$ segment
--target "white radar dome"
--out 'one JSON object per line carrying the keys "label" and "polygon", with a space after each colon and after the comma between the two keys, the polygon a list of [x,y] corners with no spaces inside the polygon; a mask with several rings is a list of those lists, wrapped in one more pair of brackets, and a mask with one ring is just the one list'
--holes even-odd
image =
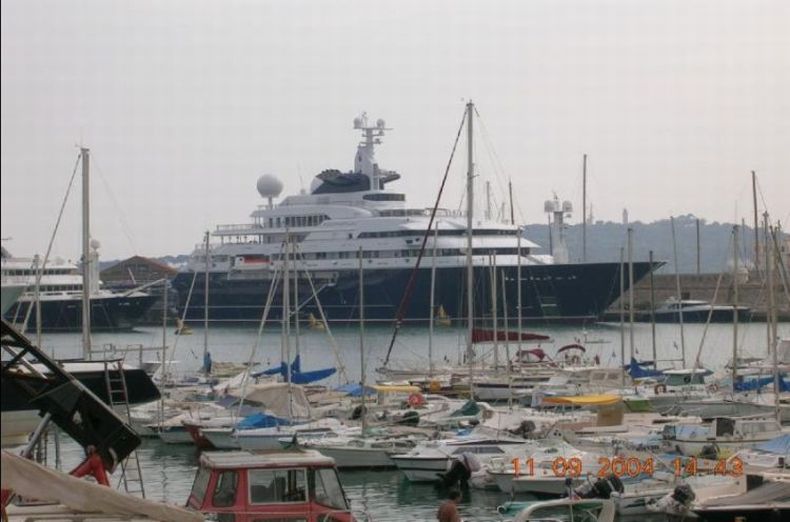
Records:
{"label": "white radar dome", "polygon": [[283,189],[283,185],[281,181],[273,175],[269,174],[264,174],[257,179],[257,189],[260,195],[265,198],[275,198],[279,196]]}
{"label": "white radar dome", "polygon": [[100,248],[101,244],[97,239],[91,239],[90,242],[90,247],[95,250],[97,250]]}

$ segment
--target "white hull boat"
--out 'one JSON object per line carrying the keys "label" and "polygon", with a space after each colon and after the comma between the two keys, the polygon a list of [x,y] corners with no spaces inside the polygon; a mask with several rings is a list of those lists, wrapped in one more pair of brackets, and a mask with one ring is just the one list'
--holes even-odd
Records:
{"label": "white hull boat", "polygon": [[454,461],[466,453],[474,454],[481,464],[486,464],[493,458],[502,458],[508,455],[522,455],[536,451],[535,443],[516,439],[493,440],[489,439],[460,439],[446,440],[420,444],[406,454],[391,456],[397,468],[412,482],[431,482],[437,480],[438,476],[449,471]]}
{"label": "white hull boat", "polygon": [[291,439],[295,437],[297,441],[307,439],[324,437],[337,435],[349,429],[337,419],[326,418],[308,423],[286,426],[240,430],[236,430],[233,435],[237,439],[240,448],[249,451],[272,450],[281,449],[282,445],[280,439],[287,438]]}

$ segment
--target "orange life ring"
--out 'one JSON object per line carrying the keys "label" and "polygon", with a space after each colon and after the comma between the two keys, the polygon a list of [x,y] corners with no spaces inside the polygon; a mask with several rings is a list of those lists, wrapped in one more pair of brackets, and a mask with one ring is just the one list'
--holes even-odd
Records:
{"label": "orange life ring", "polygon": [[711,383],[708,387],[708,391],[709,391],[713,393],[717,392],[719,389],[719,388],[718,384],[715,383]]}
{"label": "orange life ring", "polygon": [[408,403],[410,406],[415,408],[421,406],[425,403],[425,399],[423,395],[419,393],[412,393],[408,398]]}
{"label": "orange life ring", "polygon": [[667,391],[667,386],[664,384],[657,384],[654,389],[654,394],[658,395],[663,392],[664,393],[668,392]]}

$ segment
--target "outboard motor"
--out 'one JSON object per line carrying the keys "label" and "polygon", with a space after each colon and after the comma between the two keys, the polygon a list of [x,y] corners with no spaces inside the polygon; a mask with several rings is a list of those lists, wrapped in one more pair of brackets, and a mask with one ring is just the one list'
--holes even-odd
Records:
{"label": "outboard motor", "polygon": [[471,478],[471,472],[467,466],[459,460],[454,460],[448,472],[440,475],[441,484],[446,488],[451,488],[460,484],[461,488],[467,487],[469,479]]}
{"label": "outboard motor", "polygon": [[709,445],[704,445],[699,454],[699,458],[707,459],[712,460],[717,460],[719,452],[717,445],[713,444]]}
{"label": "outboard motor", "polygon": [[599,499],[610,499],[613,492],[623,493],[624,486],[620,478],[613,474],[610,474],[605,477],[597,479],[595,482],[587,482],[576,488],[574,492],[579,498],[586,499],[598,498]]}
{"label": "outboard motor", "polygon": [[647,509],[651,511],[663,513],[671,517],[685,517],[689,512],[690,505],[695,498],[695,495],[691,487],[685,484],[682,484],[675,487],[672,493],[668,494],[657,501],[649,501],[646,505]]}
{"label": "outboard motor", "polygon": [[466,452],[458,458],[454,460],[449,471],[445,474],[440,474],[442,485],[447,488],[453,487],[459,484],[463,488],[467,488],[469,480],[474,472],[480,471],[481,465],[475,454]]}
{"label": "outboard motor", "polygon": [[523,438],[527,438],[536,431],[536,426],[534,422],[530,420],[523,420],[516,429],[510,430],[509,429],[510,433],[516,436],[520,436]]}
{"label": "outboard motor", "polygon": [[419,412],[412,410],[410,410],[405,412],[403,416],[396,422],[401,425],[413,426],[417,426],[419,423]]}

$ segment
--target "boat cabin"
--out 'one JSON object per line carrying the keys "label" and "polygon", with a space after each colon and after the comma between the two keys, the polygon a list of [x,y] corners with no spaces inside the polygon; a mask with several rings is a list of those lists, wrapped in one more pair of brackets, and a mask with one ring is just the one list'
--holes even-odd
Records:
{"label": "boat cabin", "polygon": [[705,377],[711,374],[710,370],[699,368],[697,369],[689,369],[667,370],[663,372],[665,378],[663,384],[669,387],[674,386],[705,385]]}
{"label": "boat cabin", "polygon": [[189,507],[211,515],[221,522],[301,521],[306,522],[350,522],[354,520],[337,473],[334,460],[313,450],[252,453],[244,451],[220,452],[206,452],[201,455],[199,468],[187,503]]}

